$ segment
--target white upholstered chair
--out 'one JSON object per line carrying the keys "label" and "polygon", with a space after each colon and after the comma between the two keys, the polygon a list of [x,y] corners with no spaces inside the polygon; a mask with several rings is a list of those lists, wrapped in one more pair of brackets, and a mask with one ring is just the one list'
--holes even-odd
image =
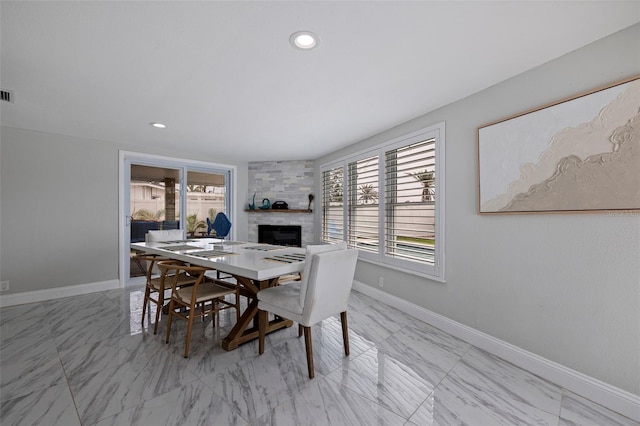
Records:
{"label": "white upholstered chair", "polygon": [[[184,239],[183,235],[183,231],[179,229],[173,229],[171,230],[152,230],[148,231],[145,235],[145,242],[157,242],[176,241]],[[155,275],[160,274],[160,270],[155,266],[153,266],[152,273]]]}
{"label": "white upholstered chair", "polygon": [[170,230],[152,230],[148,231],[145,237],[145,242],[158,242],[179,240],[183,240],[183,231],[179,229],[174,229]]}
{"label": "white upholstered chair", "polygon": [[304,270],[301,281],[288,283],[262,290],[258,293],[259,341],[259,353],[263,354],[265,336],[269,312],[299,323],[299,336],[304,332],[309,377],[314,378],[313,354],[311,336],[311,326],[323,320],[339,313],[342,325],[343,339],[345,355],[349,356],[349,348],[347,318],[347,305],[353,281],[358,254],[357,249],[348,249],[345,242],[329,245],[317,245],[307,246]]}

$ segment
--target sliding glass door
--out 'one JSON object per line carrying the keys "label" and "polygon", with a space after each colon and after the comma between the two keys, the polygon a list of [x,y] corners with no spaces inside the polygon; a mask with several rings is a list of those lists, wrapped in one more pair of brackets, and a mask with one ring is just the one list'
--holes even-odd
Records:
{"label": "sliding glass door", "polygon": [[135,285],[144,283],[145,271],[145,263],[136,260],[134,251],[130,249],[130,242],[144,242],[146,233],[151,230],[183,229],[183,237],[196,238],[208,236],[207,219],[212,221],[220,211],[232,217],[233,174],[235,167],[127,152],[121,152],[120,193],[121,216],[120,221],[120,278],[123,285]]}

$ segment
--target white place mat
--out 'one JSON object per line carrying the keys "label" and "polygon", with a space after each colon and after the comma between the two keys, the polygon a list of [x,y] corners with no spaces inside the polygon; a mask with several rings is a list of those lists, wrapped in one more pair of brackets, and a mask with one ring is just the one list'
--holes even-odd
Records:
{"label": "white place mat", "polygon": [[194,250],[196,250],[202,248],[200,247],[189,245],[178,245],[176,246],[172,246],[162,247],[162,249],[172,251]]}
{"label": "white place mat", "polygon": [[305,255],[303,254],[285,254],[281,255],[269,257],[265,257],[264,259],[274,261],[286,263],[294,263],[301,262],[305,260]]}
{"label": "white place mat", "polygon": [[262,245],[255,245],[257,246],[252,246],[244,247],[244,249],[248,250],[265,251],[269,251],[287,248],[284,246]]}
{"label": "white place mat", "polygon": [[196,252],[188,253],[188,255],[193,256],[205,258],[220,257],[222,257],[232,255],[236,255],[237,253],[228,252],[219,250],[203,250],[205,251],[200,251]]}

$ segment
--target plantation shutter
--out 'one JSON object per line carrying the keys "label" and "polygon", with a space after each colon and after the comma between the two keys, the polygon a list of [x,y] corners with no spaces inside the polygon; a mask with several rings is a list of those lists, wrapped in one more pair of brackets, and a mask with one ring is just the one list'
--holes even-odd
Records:
{"label": "plantation shutter", "polygon": [[341,166],[329,170],[323,171],[322,176],[322,241],[330,243],[344,241],[344,217],[343,213],[344,199],[344,176],[343,167]]}
{"label": "plantation shutter", "polygon": [[403,147],[385,152],[385,255],[394,258],[427,263],[433,265],[435,261],[436,228],[435,221],[435,137]]}
{"label": "plantation shutter", "polygon": [[379,166],[378,155],[352,162],[348,164],[349,204],[348,205],[348,245],[368,252],[379,253],[379,189]]}

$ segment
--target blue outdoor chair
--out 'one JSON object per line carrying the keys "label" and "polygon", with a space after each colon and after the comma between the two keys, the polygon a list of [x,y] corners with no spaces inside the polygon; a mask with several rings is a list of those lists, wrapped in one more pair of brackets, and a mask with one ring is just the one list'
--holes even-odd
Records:
{"label": "blue outdoor chair", "polygon": [[228,236],[230,232],[232,224],[228,218],[224,213],[220,212],[216,216],[212,224],[212,227],[216,234],[216,237],[222,239],[224,242],[224,238]]}

